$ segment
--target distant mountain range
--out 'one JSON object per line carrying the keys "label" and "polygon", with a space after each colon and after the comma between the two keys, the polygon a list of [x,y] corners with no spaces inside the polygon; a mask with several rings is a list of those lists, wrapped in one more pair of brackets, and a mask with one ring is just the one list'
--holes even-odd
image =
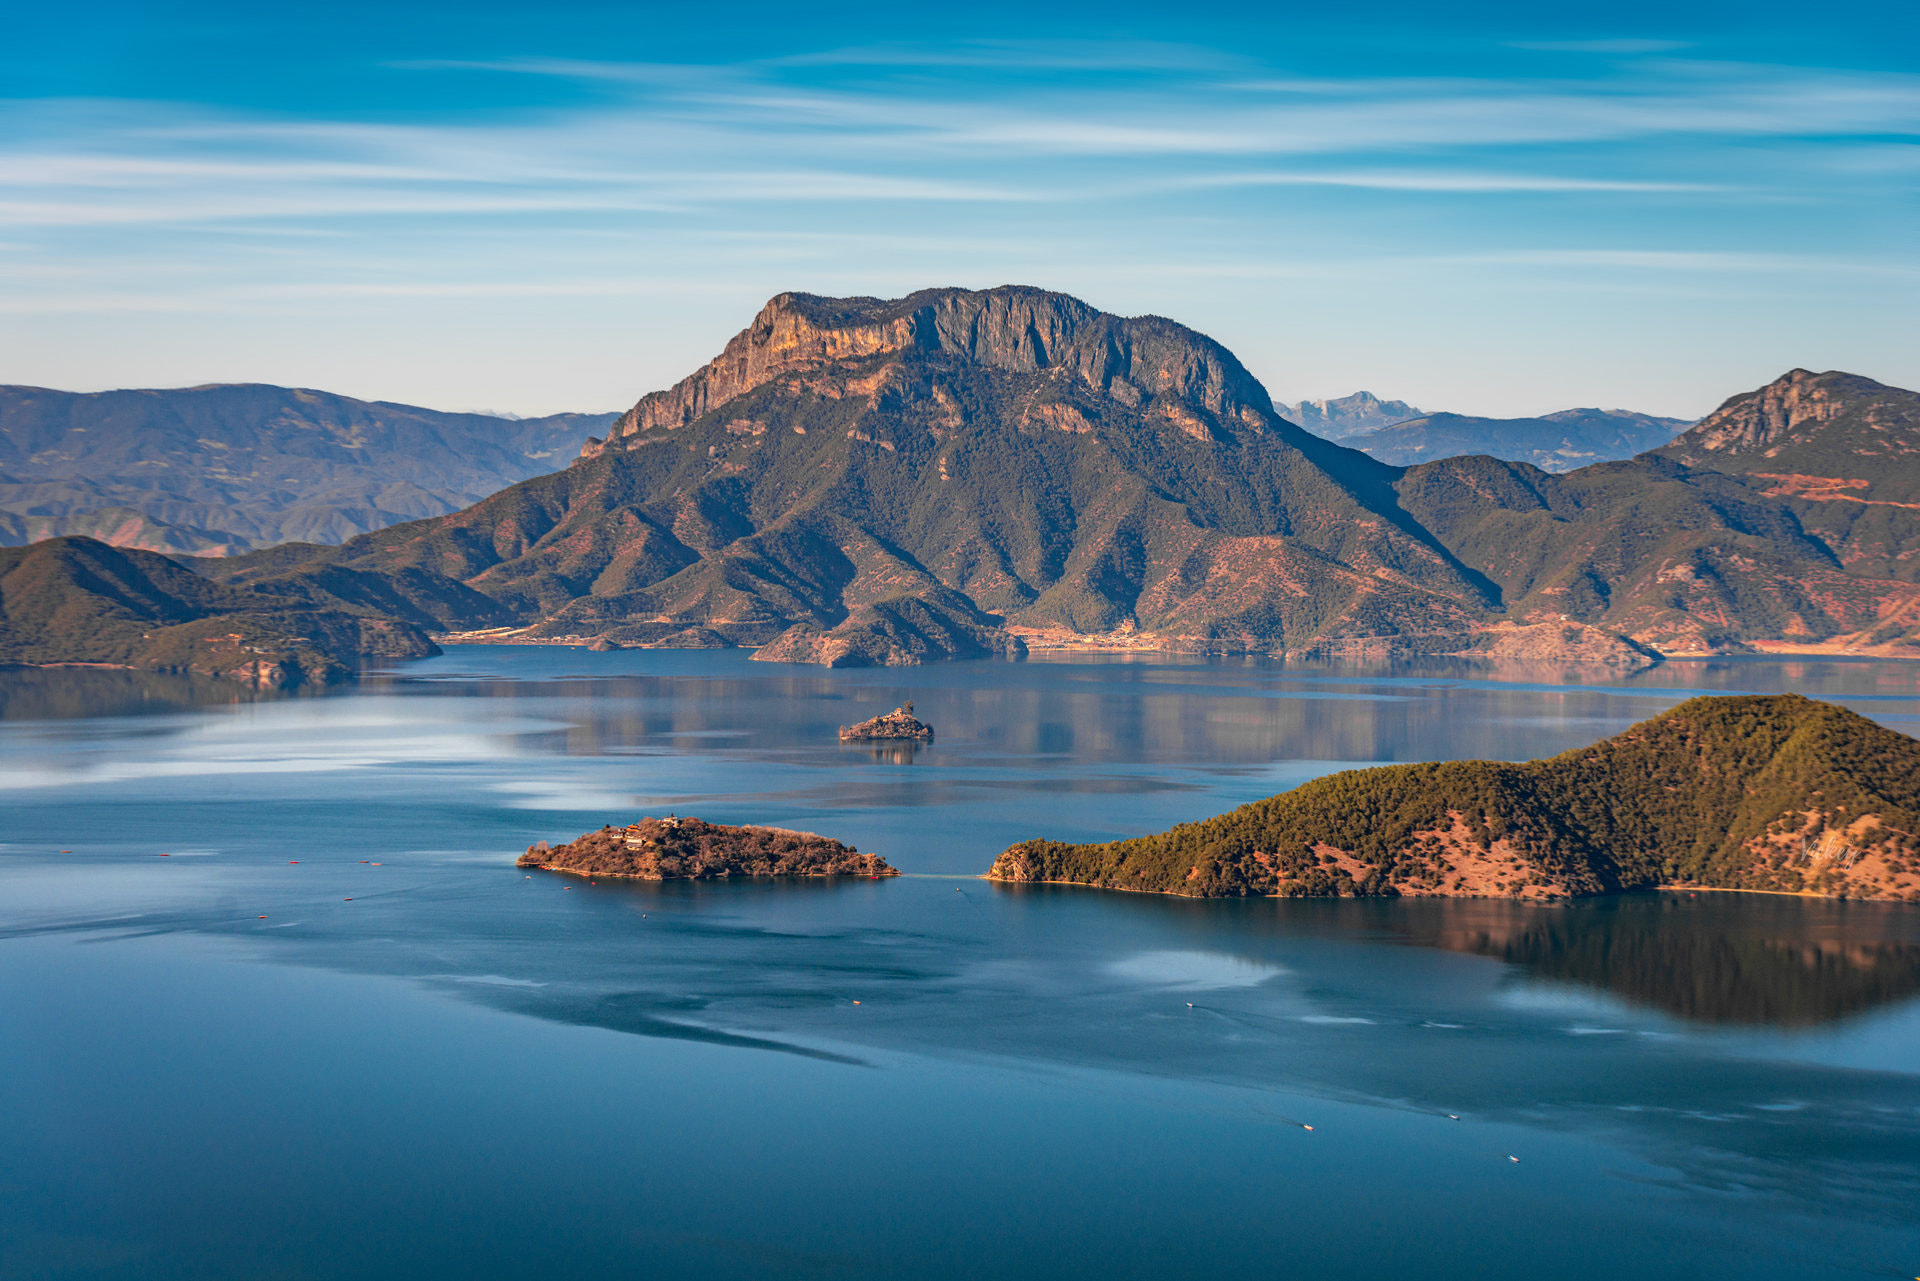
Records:
{"label": "distant mountain range", "polygon": [[1623,410],[1571,409],[1535,417],[1505,419],[1421,411],[1401,400],[1383,400],[1363,390],[1346,397],[1275,405],[1278,414],[1320,436],[1339,442],[1395,466],[1410,466],[1444,458],[1477,455],[1528,463],[1547,471],[1566,472],[1597,462],[1626,459],[1668,443],[1689,425],[1689,420],[1665,418]]}
{"label": "distant mountain range", "polygon": [[20,544],[58,535],[81,534],[117,545],[171,553],[218,555],[291,540],[335,542],[400,521],[449,513],[513,483],[566,464],[585,434],[603,429],[614,415],[564,414],[528,419],[442,412],[268,385],[240,384],[177,389],[78,393],[0,385],[0,544]]}
{"label": "distant mountain range", "polygon": [[[1461,653],[1637,667],[1669,655],[1775,650],[1920,656],[1920,515],[1896,480],[1920,446],[1914,395],[1847,375],[1795,373],[1727,405],[1665,449],[1556,474],[1526,463],[1471,455],[1397,468],[1290,423],[1230,351],[1168,319],[1113,317],[1056,292],[932,289],[897,300],[780,294],[707,367],[635,404],[563,470],[517,483],[458,512],[381,528],[336,546],[297,542],[195,565],[267,613],[290,603],[475,639],[655,646],[752,646],[766,659],[860,665],[1000,654],[1041,646],[1340,657]],[[85,597],[91,580],[77,569],[58,581]],[[71,631],[69,659],[88,659],[83,633]],[[45,656],[27,623],[20,643]]]}
{"label": "distant mountain range", "polygon": [[1359,391],[1348,396],[1332,399],[1304,400],[1292,405],[1277,403],[1274,408],[1279,415],[1321,437],[1337,441],[1422,416],[1424,412],[1400,400],[1382,400],[1369,391]]}
{"label": "distant mountain range", "polygon": [[1532,418],[1497,419],[1440,412],[1345,436],[1342,443],[1392,465],[1405,466],[1465,455],[1486,455],[1505,460],[1529,463],[1549,472],[1566,472],[1598,462],[1626,459],[1664,445],[1689,426],[1688,420],[1659,417],[1622,410],[1572,409]]}

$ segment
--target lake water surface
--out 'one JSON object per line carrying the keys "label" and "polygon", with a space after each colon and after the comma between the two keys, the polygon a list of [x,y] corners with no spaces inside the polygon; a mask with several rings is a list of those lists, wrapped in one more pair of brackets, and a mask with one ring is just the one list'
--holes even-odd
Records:
{"label": "lake water surface", "polygon": [[[1920,907],[1735,895],[1647,895],[1533,908],[1502,902],[1208,902],[980,882],[995,853],[1028,835],[1106,839],[1203,817],[1340,767],[1450,757],[1531,758],[1591,742],[1697,693],[1796,690],[1920,733],[1920,669],[1890,662],[1686,662],[1607,682],[1540,671],[1087,659],[849,673],[748,662],[742,653],[469,648],[318,697],[253,700],[185,681],[107,672],[0,671],[0,1274],[21,1278],[659,1277],[1916,1277],[1920,1263]],[[841,883],[599,884],[513,869],[527,844],[668,810],[821,831],[886,856],[906,877]],[[940,736],[920,749],[840,746],[834,729],[911,699]]]}

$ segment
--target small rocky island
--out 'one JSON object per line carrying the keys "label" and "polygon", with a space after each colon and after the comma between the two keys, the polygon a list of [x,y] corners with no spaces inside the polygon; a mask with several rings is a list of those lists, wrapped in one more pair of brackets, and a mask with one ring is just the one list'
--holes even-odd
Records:
{"label": "small rocky island", "polygon": [[851,726],[840,727],[839,736],[841,742],[898,741],[932,742],[934,736],[933,727],[915,718],[913,704],[909,701],[894,711]]}
{"label": "small rocky island", "polygon": [[1094,845],[1029,839],[1000,854],[987,878],[1011,882],[1055,882],[1198,897],[1441,896],[1552,899],[1650,889],[1724,889],[1812,896],[1920,902],[1920,742],[1838,706],[1792,695],[1699,697],[1590,746],[1533,762],[1457,761],[1386,766],[1336,773],[1223,815],[1156,834]]}
{"label": "small rocky island", "polygon": [[668,816],[664,818],[647,817],[624,827],[610,825],[555,847],[540,841],[519,858],[516,866],[595,877],[653,880],[747,877],[887,877],[899,874],[880,857],[815,834],[770,827],[720,825],[696,818]]}

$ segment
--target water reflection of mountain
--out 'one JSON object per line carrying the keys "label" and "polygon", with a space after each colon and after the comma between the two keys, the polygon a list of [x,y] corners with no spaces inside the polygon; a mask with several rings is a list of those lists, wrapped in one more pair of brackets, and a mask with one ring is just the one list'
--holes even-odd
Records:
{"label": "water reflection of mountain", "polygon": [[283,695],[259,692],[235,682],[171,673],[91,668],[0,668],[0,721],[71,719],[170,712],[275,698]]}
{"label": "water reflection of mountain", "polygon": [[[571,756],[650,750],[671,739],[681,751],[812,750],[837,742],[837,728],[913,698],[939,730],[945,760],[974,751],[1097,762],[1142,761],[1262,767],[1276,760],[1379,762],[1463,758],[1526,759],[1590,742],[1694,692],[1755,689],[1758,669],[1731,662],[1671,664],[1629,677],[1585,671],[1583,685],[1540,684],[1569,674],[1444,660],[1374,665],[1283,664],[1256,659],[1106,661],[1110,656],[1074,655],[1071,661],[965,662],[906,669],[841,670],[750,662],[740,651],[621,651],[597,655],[562,649],[459,647],[445,659],[403,666],[367,681],[368,692],[505,700],[539,705],[537,716],[563,718],[568,727],[551,746]],[[1882,671],[1899,665],[1768,665],[1764,681],[1828,696],[1886,698],[1894,688],[1911,698],[1911,673]]]}
{"label": "water reflection of mountain", "polygon": [[1545,910],[1508,903],[1475,901],[1415,932],[1414,942],[1506,960],[1540,978],[1587,985],[1689,1020],[1716,1023],[1804,1026],[1827,1022],[1920,993],[1920,949],[1913,912],[1886,912],[1870,904],[1804,904],[1741,895],[1737,904],[1673,896],[1630,897],[1611,903]]}

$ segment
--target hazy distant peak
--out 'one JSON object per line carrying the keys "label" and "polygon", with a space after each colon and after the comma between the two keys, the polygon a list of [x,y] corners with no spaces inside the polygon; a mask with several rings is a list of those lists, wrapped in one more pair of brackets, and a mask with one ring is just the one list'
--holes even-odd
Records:
{"label": "hazy distant peak", "polygon": [[1665,444],[1688,424],[1684,421],[1630,411],[1578,408],[1525,418],[1499,419],[1442,412],[1422,416],[1346,437],[1342,443],[1392,465],[1409,466],[1449,457],[1480,455],[1527,463],[1551,472],[1566,472],[1598,462],[1626,459]]}
{"label": "hazy distant peak", "polygon": [[1423,416],[1423,411],[1403,401],[1381,399],[1373,393],[1362,390],[1344,397],[1302,401],[1292,405],[1281,404],[1275,407],[1281,415],[1315,434],[1330,439],[1338,439]]}

